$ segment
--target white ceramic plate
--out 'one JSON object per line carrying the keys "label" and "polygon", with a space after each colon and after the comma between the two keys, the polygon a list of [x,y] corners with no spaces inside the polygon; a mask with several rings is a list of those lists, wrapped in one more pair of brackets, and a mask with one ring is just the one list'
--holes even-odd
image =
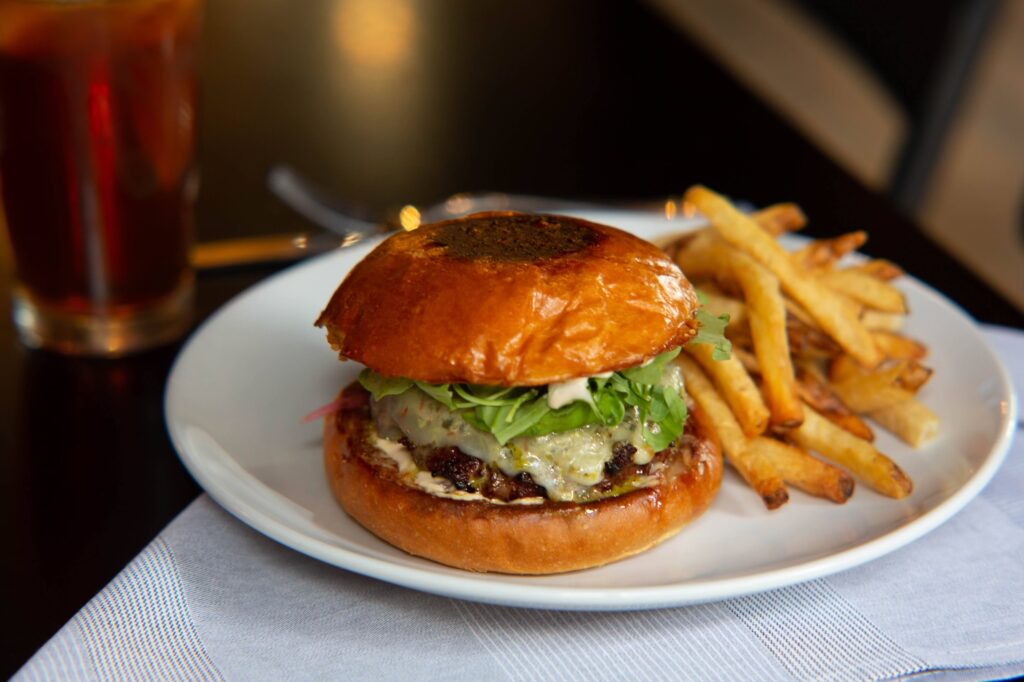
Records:
{"label": "white ceramic plate", "polygon": [[[340,387],[352,381],[361,367],[338,360],[312,322],[346,272],[372,248],[367,243],[296,266],[243,293],[208,320],[185,346],[172,371],[166,394],[166,417],[171,437],[186,467],[212,497],[243,521],[285,545],[339,567],[412,588],[465,599],[509,605],[565,609],[610,610],[648,608],[706,602],[779,587],[844,570],[893,551],[937,527],[971,500],[993,475],[1008,449],[1016,407],[1008,375],[972,321],[957,307],[915,279],[901,280],[912,310],[906,331],[930,343],[936,375],[920,397],[942,417],[942,436],[924,449],[913,451],[879,429],[878,446],[905,468],[915,481],[915,492],[902,502],[884,498],[860,485],[848,504],[840,506],[793,491],[790,502],[773,513],[730,471],[712,508],[679,536],[641,555],[604,567],[560,576],[518,577],[469,573],[412,557],[378,540],[347,517],[333,499],[322,470],[320,423],[302,424],[302,416],[333,399]],[[656,242],[692,227],[692,223],[633,213],[611,212],[583,216],[625,229]]]}

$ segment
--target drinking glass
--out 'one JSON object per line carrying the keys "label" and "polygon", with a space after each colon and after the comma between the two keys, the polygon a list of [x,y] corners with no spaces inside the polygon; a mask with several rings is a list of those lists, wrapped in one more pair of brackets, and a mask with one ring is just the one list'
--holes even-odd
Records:
{"label": "drinking glass", "polygon": [[16,327],[24,343],[74,354],[117,355],[167,342],[188,329],[194,278],[189,264],[194,202],[199,184],[195,159],[198,87],[197,50],[202,18],[201,0],[0,0],[0,203],[14,257],[16,279],[13,306]]}

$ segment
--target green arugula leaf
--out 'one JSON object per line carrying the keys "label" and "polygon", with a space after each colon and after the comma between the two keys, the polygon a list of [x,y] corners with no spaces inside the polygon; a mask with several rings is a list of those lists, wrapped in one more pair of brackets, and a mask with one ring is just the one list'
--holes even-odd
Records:
{"label": "green arugula leaf", "polygon": [[516,389],[509,387],[490,392],[480,389],[488,387],[479,387],[463,384],[454,384],[450,386],[454,392],[467,403],[477,405],[500,406],[508,405],[514,403],[517,398],[508,396]]}
{"label": "green arugula leaf", "polygon": [[360,374],[358,378],[359,382],[368,392],[370,392],[375,400],[388,396],[401,394],[413,386],[413,381],[400,377],[386,377],[375,372],[369,369],[364,369]]}
{"label": "green arugula leaf", "polygon": [[540,419],[520,435],[531,437],[572,430],[593,423],[600,423],[600,419],[588,404],[578,401],[554,410],[550,410]]}
{"label": "green arugula leaf", "polygon": [[639,367],[628,369],[618,373],[634,384],[647,385],[655,385],[660,379],[664,372],[665,366],[681,352],[681,347],[676,349],[660,354],[646,364]]}
{"label": "green arugula leaf", "polygon": [[725,330],[730,318],[727,314],[717,317],[702,308],[697,310],[696,318],[700,326],[697,334],[688,342],[692,344],[710,344],[714,346],[712,356],[714,360],[722,361],[727,359],[731,356],[732,344],[725,336]]}
{"label": "green arugula leaf", "polygon": [[455,409],[455,402],[453,398],[450,384],[444,384],[436,385],[418,381],[414,381],[415,386],[432,398],[446,406],[449,409]]}
{"label": "green arugula leaf", "polygon": [[459,414],[474,428],[492,434],[502,446],[518,436],[532,437],[571,430],[591,424],[601,424],[611,427],[622,422],[628,410],[634,409],[643,427],[645,440],[658,451],[667,447],[681,434],[686,420],[686,404],[676,390],[659,385],[668,364],[682,349],[675,349],[656,357],[646,365],[614,373],[607,377],[592,377],[588,383],[591,401],[578,400],[555,410],[548,405],[546,387],[505,387],[462,384],[434,384],[397,377],[385,377],[367,369],[360,374],[359,381],[377,400],[392,395],[398,395],[414,387]]}
{"label": "green arugula leaf", "polygon": [[[621,396],[614,390],[608,390],[601,388],[594,394],[594,404],[591,410],[596,410],[603,422],[607,426],[614,426],[622,422],[625,416],[625,404]],[[575,403],[572,405],[583,404],[581,403]]]}
{"label": "green arugula leaf", "polygon": [[519,407],[514,414],[516,418],[508,419],[513,413],[514,405],[507,405],[499,408],[495,419],[491,426],[491,432],[500,444],[504,445],[513,438],[523,434],[542,419],[546,415],[552,411],[547,403],[546,398],[542,397],[528,402]]}

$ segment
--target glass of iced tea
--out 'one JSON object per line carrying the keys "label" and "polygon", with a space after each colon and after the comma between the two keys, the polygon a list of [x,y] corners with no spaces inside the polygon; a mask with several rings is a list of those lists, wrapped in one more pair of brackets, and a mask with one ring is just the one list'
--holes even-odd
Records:
{"label": "glass of iced tea", "polygon": [[193,209],[198,183],[195,155],[198,87],[197,51],[201,22],[201,0],[0,0],[0,201],[15,262],[14,320],[25,343],[75,354],[118,355],[170,341],[188,328],[194,282],[189,262]]}

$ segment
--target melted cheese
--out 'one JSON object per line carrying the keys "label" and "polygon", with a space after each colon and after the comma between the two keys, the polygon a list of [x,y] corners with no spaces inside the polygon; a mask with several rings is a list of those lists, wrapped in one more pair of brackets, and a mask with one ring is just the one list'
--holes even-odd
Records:
{"label": "melted cheese", "polygon": [[[634,461],[638,464],[650,463],[655,453],[645,441],[636,408],[629,408],[621,424],[610,427],[600,424],[591,424],[576,429],[534,437],[518,437],[502,447],[491,434],[475,429],[459,415],[417,389],[411,389],[399,395],[386,397],[372,404],[379,434],[388,440],[391,455],[400,444],[393,442],[405,437],[419,445],[438,447],[453,446],[511,476],[526,472],[539,485],[543,486],[552,500],[573,501],[588,498],[588,489],[604,478],[604,464],[612,459],[614,443],[625,442],[635,447]],[[549,405],[553,390],[561,391],[553,402],[569,399],[578,400],[580,385],[586,392],[586,378],[549,386]],[[677,366],[669,365],[661,380],[661,384],[682,391],[682,375]],[[396,461],[405,461],[401,454],[396,454]],[[400,472],[408,471],[399,463]],[[588,390],[586,400],[592,400]],[[409,465],[416,467],[410,457]],[[402,449],[406,458],[410,455]],[[457,490],[462,495],[471,495]]]}

